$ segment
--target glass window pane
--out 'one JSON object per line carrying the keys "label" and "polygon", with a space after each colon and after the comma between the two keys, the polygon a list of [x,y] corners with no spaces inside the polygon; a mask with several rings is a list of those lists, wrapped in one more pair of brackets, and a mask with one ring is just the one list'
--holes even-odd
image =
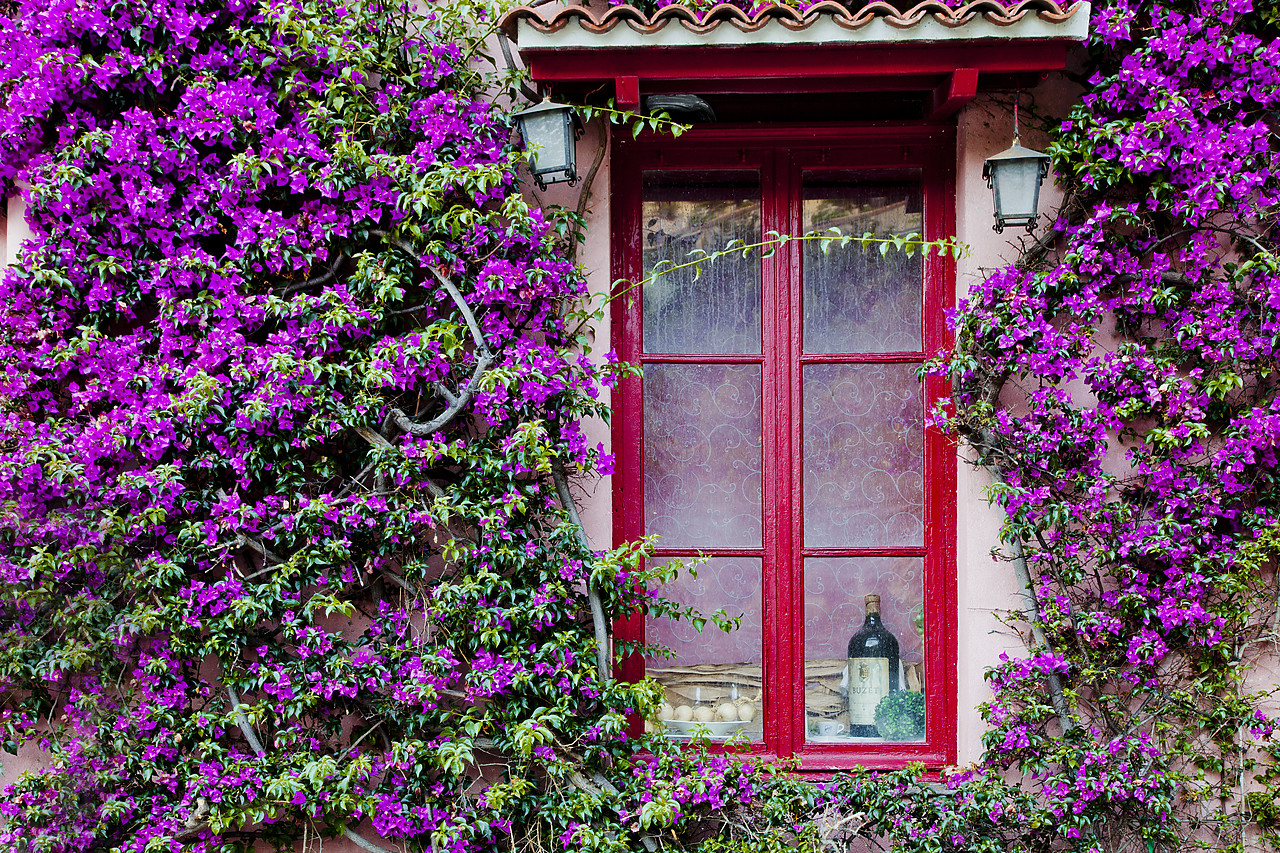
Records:
{"label": "glass window pane", "polygon": [[[865,249],[853,242],[845,246],[829,245],[825,254],[818,242],[805,242],[803,258],[804,351],[811,353],[863,352],[919,352],[922,348],[923,261],[921,255],[891,250],[883,257],[876,246]],[[869,182],[845,173],[806,173],[804,178],[803,227],[805,232],[838,228],[843,234],[859,236],[868,231],[880,237],[923,233],[921,188],[918,182]]]}
{"label": "glass window pane", "polygon": [[646,533],[660,536],[659,547],[760,547],[761,541],[762,464],[761,459],[761,369],[759,365],[648,364],[644,369],[644,495]]}
{"label": "glass window pane", "polygon": [[[924,669],[923,559],[918,557],[806,558],[805,563],[805,694],[808,741],[845,742],[856,740],[907,742],[924,739],[924,696],[928,687]],[[867,620],[867,595],[879,596],[879,624]],[[860,639],[850,657],[851,640],[866,626],[876,644]],[[881,632],[892,634],[892,643]]]}
{"label": "glass window pane", "polygon": [[921,384],[916,377],[918,364],[816,364],[803,367],[804,542],[807,547],[898,547],[923,545],[923,409]]}
{"label": "glass window pane", "polygon": [[[730,354],[761,352],[761,254],[757,249],[744,259],[740,254],[725,255],[705,263],[657,276],[642,287],[644,352]],[[663,268],[687,263],[703,253],[709,255],[726,248],[734,239],[746,244],[758,242],[761,234],[760,183],[756,172],[645,172],[642,211],[642,263],[645,279]]]}
{"label": "glass window pane", "polygon": [[763,728],[761,558],[723,557],[709,559],[696,568],[696,579],[682,569],[677,578],[659,589],[662,596],[708,615],[722,608],[729,617],[742,617],[739,628],[727,633],[709,622],[699,633],[688,620],[654,619],[646,627],[646,641],[651,645],[658,644],[675,652],[675,658],[654,657],[646,659],[646,673],[664,686],[667,705],[659,715],[662,723],[673,737],[688,737],[697,723],[705,725],[714,739],[727,738],[742,730],[752,741],[761,741]]}

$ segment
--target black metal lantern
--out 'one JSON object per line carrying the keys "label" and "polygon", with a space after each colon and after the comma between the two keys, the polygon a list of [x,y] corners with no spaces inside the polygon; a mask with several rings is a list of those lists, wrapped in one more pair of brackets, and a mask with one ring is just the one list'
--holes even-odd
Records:
{"label": "black metal lantern", "polygon": [[1006,226],[1025,226],[1028,232],[1034,229],[1038,215],[1038,198],[1041,185],[1049,170],[1050,158],[1047,154],[1022,147],[1016,131],[1011,148],[985,160],[982,173],[993,193],[995,216],[994,231],[1002,232]]}
{"label": "black metal lantern", "polygon": [[545,190],[549,183],[568,182],[571,187],[579,180],[576,170],[576,141],[578,133],[572,107],[545,100],[539,104],[515,114],[515,118],[528,155],[530,170],[539,187]]}

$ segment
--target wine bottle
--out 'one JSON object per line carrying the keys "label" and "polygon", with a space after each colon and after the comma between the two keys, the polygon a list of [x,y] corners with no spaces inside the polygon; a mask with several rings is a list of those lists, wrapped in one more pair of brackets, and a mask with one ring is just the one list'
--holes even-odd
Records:
{"label": "wine bottle", "polygon": [[865,619],[863,625],[851,638],[848,645],[848,700],[850,719],[850,735],[856,737],[878,737],[875,722],[875,710],[880,701],[891,692],[899,691],[899,645],[895,636],[883,625],[880,613],[880,596],[869,593],[865,598]]}

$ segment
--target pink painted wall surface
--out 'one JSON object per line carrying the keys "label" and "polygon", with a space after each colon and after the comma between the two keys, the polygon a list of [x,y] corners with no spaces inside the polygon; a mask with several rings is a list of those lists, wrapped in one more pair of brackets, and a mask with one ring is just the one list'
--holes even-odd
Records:
{"label": "pink painted wall surface", "polygon": [[[994,561],[990,551],[997,546],[1001,512],[986,501],[987,474],[961,463],[957,493],[958,631],[958,760],[963,765],[980,757],[983,726],[975,708],[990,695],[982,674],[1004,654],[1019,655],[1024,645],[996,616],[1020,608],[1019,592],[1008,564]],[[981,177],[982,160],[1008,146],[1012,130],[1008,96],[981,96],[958,115],[957,237],[972,247],[972,254],[958,263],[958,296],[982,276],[982,269],[999,266],[1017,257],[1019,233],[995,234],[992,230],[991,196]],[[579,255],[593,293],[606,293],[611,285],[609,234],[610,202],[610,169],[607,155],[592,189],[591,208],[587,218],[589,236]],[[579,484],[575,489],[589,539],[596,548],[612,545],[611,478],[605,477],[596,482]],[[21,241],[30,234],[22,216],[22,199],[9,199],[7,222],[0,222],[0,253],[6,266],[14,262]],[[11,781],[24,771],[38,765],[40,755],[28,748],[20,757],[1,756],[0,784]],[[542,203],[577,206],[577,190],[554,184],[547,192],[536,194]],[[1061,111],[1071,96],[1053,79],[1034,93],[1041,108],[1050,108],[1050,92],[1054,93]],[[579,156],[585,170],[599,147],[599,126],[596,122],[579,145]],[[594,331],[593,355],[598,358],[609,348],[610,327],[607,314]],[[610,433],[605,423],[591,423],[588,429],[591,439],[609,447]],[[1058,201],[1057,192],[1047,186],[1040,210],[1055,211]],[[329,842],[324,848],[339,853],[358,850],[348,842]],[[1026,130],[1022,141],[1032,147],[1043,147],[1044,139]]]}

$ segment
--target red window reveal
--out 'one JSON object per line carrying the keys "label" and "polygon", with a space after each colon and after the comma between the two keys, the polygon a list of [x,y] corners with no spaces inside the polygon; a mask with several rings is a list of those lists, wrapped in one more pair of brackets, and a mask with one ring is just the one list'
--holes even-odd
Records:
{"label": "red window reveal", "polygon": [[[706,557],[695,578],[683,571],[664,593],[709,613],[721,608],[743,619],[733,633],[662,620],[619,626],[619,636],[668,646],[676,657],[626,661],[625,677],[654,676],[667,691],[663,725],[677,738],[701,726],[714,740],[745,735],[764,755],[799,756],[804,769],[899,765],[912,760],[939,766],[955,759],[955,450],[927,424],[926,413],[946,391],[939,379],[918,380],[919,365],[947,343],[943,312],[953,301],[953,266],[940,257],[790,242],[653,277],[614,300],[613,337],[620,358],[643,366],[643,378],[626,380],[615,398],[615,535],[620,542],[651,534],[659,537],[654,559]],[[777,129],[706,127],[675,140],[648,138],[618,143],[613,157],[614,278],[640,283],[653,272],[723,248],[834,228],[846,234],[921,234],[932,240],[954,233],[954,131],[936,127]]]}

